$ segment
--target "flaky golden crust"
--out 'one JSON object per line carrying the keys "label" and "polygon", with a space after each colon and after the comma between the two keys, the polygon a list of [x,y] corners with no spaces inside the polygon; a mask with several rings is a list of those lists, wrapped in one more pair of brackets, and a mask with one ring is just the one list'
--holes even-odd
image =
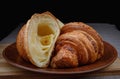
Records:
{"label": "flaky golden crust", "polygon": [[[58,38],[56,42],[55,50],[55,54],[53,58],[52,59],[51,66],[54,68],[60,68],[71,67],[75,67],[81,65],[92,63],[99,59],[103,56],[104,47],[102,39],[100,35],[91,27],[84,23],[80,22],[73,22],[65,24],[61,30],[61,34]],[[65,61],[68,60],[67,62]],[[67,63],[67,67],[66,65]],[[68,65],[69,63],[69,67]]]}
{"label": "flaky golden crust", "polygon": [[61,34],[75,30],[81,30],[86,32],[90,35],[96,40],[97,40],[98,45],[99,49],[98,47],[99,53],[98,51],[99,55],[98,53],[98,59],[103,55],[104,47],[104,45],[103,45],[101,36],[99,35],[97,31],[90,26],[82,22],[70,22],[72,23],[67,23],[64,27],[63,29],[62,27]]}
{"label": "flaky golden crust", "polygon": [[[72,48],[70,48],[72,47],[68,45],[64,45],[56,56],[57,57],[52,58],[54,59],[51,59],[55,61],[51,61],[53,69],[54,68],[58,68],[71,67],[77,67],[78,66],[78,62],[77,58],[78,60],[76,53],[75,52],[77,51]],[[68,48],[72,50],[74,53],[71,53],[71,51],[65,49],[69,49]]]}
{"label": "flaky golden crust", "polygon": [[22,59],[26,59],[24,60],[29,61],[28,56],[27,58],[27,53],[24,42],[25,42],[25,36],[26,32],[25,34],[26,26],[27,25],[23,25],[19,32],[17,36],[16,42],[16,46],[20,56],[24,58]]}

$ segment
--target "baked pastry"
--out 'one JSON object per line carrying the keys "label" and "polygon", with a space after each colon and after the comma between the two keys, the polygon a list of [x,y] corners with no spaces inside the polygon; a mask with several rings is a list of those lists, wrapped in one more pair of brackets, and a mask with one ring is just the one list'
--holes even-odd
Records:
{"label": "baked pastry", "polygon": [[27,22],[20,30],[17,37],[16,42],[16,46],[20,56],[27,61],[31,61],[30,62],[38,67],[48,67],[50,60],[52,52],[53,52],[56,40],[60,33],[60,26],[61,28],[64,24],[58,19],[49,12],[48,11],[40,14],[38,13],[33,14],[29,20]]}
{"label": "baked pastry", "polygon": [[82,22],[70,22],[72,23],[68,23],[63,26],[61,30],[61,33],[56,42],[55,47],[55,51],[51,60],[51,64],[50,64],[52,68],[61,68],[72,67],[76,67],[78,66],[92,63],[101,58],[104,54],[104,46],[103,41],[101,37],[97,31],[90,26]]}

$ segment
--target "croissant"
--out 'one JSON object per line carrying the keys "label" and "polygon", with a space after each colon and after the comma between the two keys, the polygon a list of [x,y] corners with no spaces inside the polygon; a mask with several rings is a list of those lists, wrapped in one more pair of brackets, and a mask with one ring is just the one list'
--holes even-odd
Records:
{"label": "croissant", "polygon": [[19,54],[21,57],[27,61],[29,61],[33,64],[38,67],[48,67],[52,53],[54,49],[54,46],[58,36],[59,36],[60,32],[60,28],[64,25],[60,20],[55,17],[49,12],[45,12],[40,14],[38,13],[33,14],[29,20],[28,20],[26,24],[24,24],[22,28],[20,30],[17,36],[16,42],[16,46]]}
{"label": "croissant", "polygon": [[62,27],[61,32],[61,33],[56,42],[55,47],[55,51],[51,60],[51,64],[50,64],[52,68],[62,68],[77,67],[81,65],[89,64],[94,62],[99,59],[104,55],[104,46],[102,38],[97,31],[90,26],[82,22],[71,22],[66,24]]}

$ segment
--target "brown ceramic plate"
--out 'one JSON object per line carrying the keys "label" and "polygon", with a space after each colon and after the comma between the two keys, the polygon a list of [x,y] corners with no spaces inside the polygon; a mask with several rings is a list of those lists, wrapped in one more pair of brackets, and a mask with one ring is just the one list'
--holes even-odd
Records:
{"label": "brown ceramic plate", "polygon": [[99,60],[94,63],[87,65],[81,66],[76,68],[62,69],[53,69],[49,67],[47,68],[39,68],[35,66],[29,62],[24,61],[19,55],[16,48],[16,44],[14,43],[5,48],[3,52],[3,56],[6,60],[6,61],[12,65],[16,66],[17,67],[31,71],[43,73],[52,74],[78,74],[90,72],[99,70],[104,68],[112,64],[116,59],[118,55],[116,49],[110,44],[104,41],[105,49],[105,55]]}

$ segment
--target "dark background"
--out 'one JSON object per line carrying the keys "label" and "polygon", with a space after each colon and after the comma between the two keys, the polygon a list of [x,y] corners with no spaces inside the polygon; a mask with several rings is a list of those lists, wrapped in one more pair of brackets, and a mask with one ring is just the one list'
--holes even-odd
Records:
{"label": "dark background", "polygon": [[119,30],[120,29],[119,16],[119,4],[118,2],[108,1],[110,2],[100,1],[102,0],[98,1],[99,0],[95,1],[91,2],[92,1],[72,0],[38,0],[31,0],[23,1],[15,0],[11,2],[11,0],[5,0],[3,1],[1,0],[0,5],[0,11],[1,9],[0,16],[1,21],[0,32],[0,40],[4,38],[6,36],[13,30],[18,27],[19,24],[20,26],[20,23],[24,23],[35,13],[41,13],[47,11],[49,11],[54,15],[60,20],[64,23],[70,22],[73,21],[80,21],[84,22],[100,23],[106,23],[115,24],[117,29]]}

